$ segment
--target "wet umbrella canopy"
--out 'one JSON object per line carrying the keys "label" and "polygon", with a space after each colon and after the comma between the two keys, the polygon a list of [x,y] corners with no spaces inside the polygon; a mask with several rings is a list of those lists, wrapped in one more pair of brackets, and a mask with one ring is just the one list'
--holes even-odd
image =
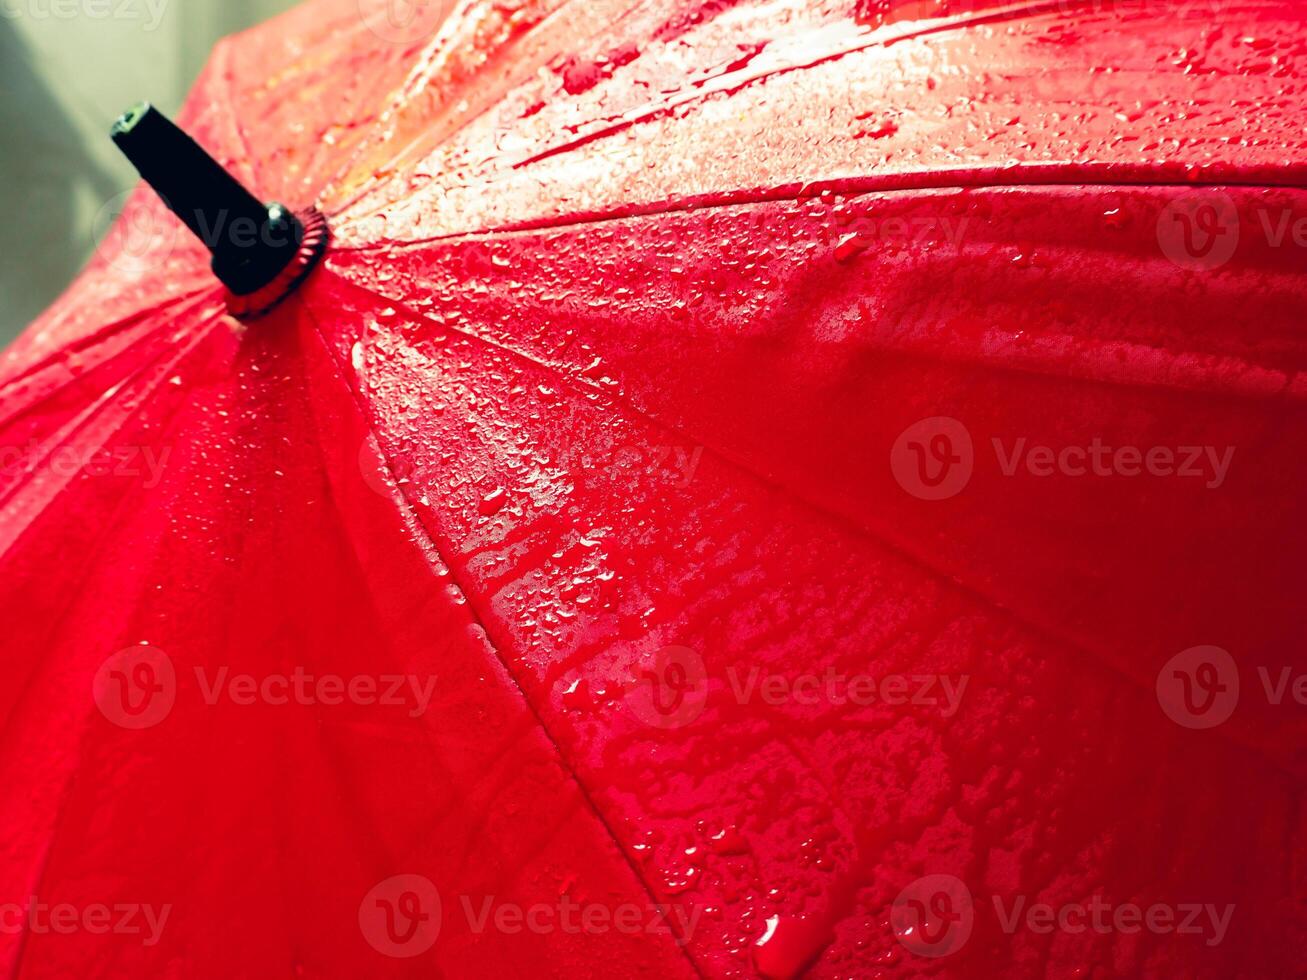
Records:
{"label": "wet umbrella canopy", "polygon": [[239,214],[286,232],[276,258],[219,260],[225,232],[196,236],[143,186],[85,274],[0,360],[0,614],[0,969],[12,976],[1285,976],[1303,960],[1304,528],[1304,46],[1298,5],[1286,3],[531,2],[441,3],[395,11],[356,0],[318,0],[220,46],[177,122],[199,144],[188,165],[141,170],[211,232]]}

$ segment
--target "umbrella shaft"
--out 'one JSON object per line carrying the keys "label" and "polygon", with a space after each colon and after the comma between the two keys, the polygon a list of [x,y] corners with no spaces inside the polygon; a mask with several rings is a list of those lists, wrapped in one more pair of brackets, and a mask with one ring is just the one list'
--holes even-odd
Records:
{"label": "umbrella shaft", "polygon": [[211,252],[213,273],[234,293],[247,296],[271,282],[297,255],[305,230],[298,218],[282,205],[262,203],[189,136],[148,103],[140,103],[121,117],[111,130],[112,138],[166,205]]}

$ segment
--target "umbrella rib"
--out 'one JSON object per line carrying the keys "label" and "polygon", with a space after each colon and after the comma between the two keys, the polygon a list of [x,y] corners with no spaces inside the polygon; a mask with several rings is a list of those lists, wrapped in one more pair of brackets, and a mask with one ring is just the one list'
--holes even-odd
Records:
{"label": "umbrella rib", "polygon": [[[387,251],[491,236],[583,227],[631,219],[786,201],[801,202],[827,192],[850,196],[884,193],[1068,186],[1113,188],[1124,187],[1192,189],[1216,186],[1237,186],[1255,189],[1307,189],[1307,163],[1243,168],[1211,168],[1199,179],[1186,175],[1185,164],[1052,163],[993,165],[853,176],[807,181],[797,180],[767,187],[712,191],[645,203],[548,216],[400,241],[389,240],[333,245],[333,252]],[[357,222],[349,219],[336,225],[338,231]]]}
{"label": "umbrella rib", "polygon": [[[390,96],[390,102],[377,115],[367,136],[321,186],[317,203],[330,217],[341,213],[374,189],[376,185],[360,189],[351,196],[330,209],[325,208],[323,198],[356,164],[364,155],[373,136],[407,108],[413,99],[429,88],[432,62],[441,45],[442,34],[437,32],[408,76]],[[510,86],[494,100],[488,102],[462,119],[444,134],[440,142],[444,142],[493,109],[515,87]],[[546,29],[567,9],[576,5],[575,0],[563,0],[539,22],[531,27],[528,34]],[[404,157],[422,138],[416,137],[406,145],[393,151],[385,160],[386,165]],[[615,20],[596,21],[593,26],[602,29],[611,27],[625,18],[636,8],[632,6]],[[526,35],[512,40],[511,45],[515,48],[524,42]],[[570,31],[568,40],[572,45],[582,39]],[[594,32],[583,35],[586,40],[593,38]],[[452,14],[463,14],[463,10],[455,10]]]}
{"label": "umbrella rib", "polygon": [[[73,355],[92,350],[119,333],[154,315],[159,314],[210,290],[210,286],[199,286],[169,299],[162,304],[126,315],[89,334],[59,348],[0,383],[0,400],[4,397],[12,388]],[[151,336],[156,331],[152,329],[145,332],[132,345]],[[5,424],[17,415],[0,418],[0,424]]]}
{"label": "umbrella rib", "polygon": [[[682,96],[651,105],[618,121],[599,126],[564,142],[540,151],[514,163],[512,169],[518,169],[639,124],[717,94],[733,92],[762,79],[808,68],[858,52],[931,35],[1051,12],[1071,12],[1092,6],[1094,0],[1022,0],[1005,6],[970,11],[902,28],[888,28],[858,35],[856,40],[828,51],[786,64],[769,67],[741,77],[727,74]],[[362,189],[330,211],[333,216],[342,213],[376,188]],[[403,109],[410,99],[399,97],[378,119],[377,128],[394,113]],[[464,120],[446,136],[452,135],[493,107],[492,103]],[[325,185],[328,189],[361,154],[361,148]],[[392,155],[391,160],[402,158],[411,148],[412,143]],[[399,89],[402,94],[422,72],[417,72]],[[569,4],[563,3],[542,24],[561,12]]]}
{"label": "umbrella rib", "polygon": [[231,47],[228,39],[223,39],[215,49],[213,57],[224,81],[223,90],[222,109],[238,142],[245,166],[253,186],[263,193],[261,168],[257,164],[259,157],[254,154],[235,107],[234,90],[235,72],[231,70]]}
{"label": "umbrella rib", "polygon": [[[32,896],[39,898],[54,850],[59,828],[63,824],[90,727],[84,725],[77,742],[79,763],[70,768],[59,795],[53,826],[31,890]],[[214,316],[204,328],[198,331],[195,339],[178,351],[170,361],[162,358],[151,364],[166,363],[170,369],[185,360],[209,334],[220,318]],[[31,692],[36,671],[27,680],[5,719],[0,739],[5,744],[14,744],[7,727],[15,718],[18,710]],[[16,980],[21,975],[22,965],[27,952],[30,933],[30,917],[24,916],[18,943],[18,948],[10,978]],[[104,522],[95,540],[95,554],[102,554],[111,533],[121,526],[118,520]],[[140,507],[139,501],[126,487],[115,510],[120,514]],[[95,560],[87,560],[80,581],[85,584],[97,566]],[[70,591],[64,610],[71,609],[81,594],[81,589]],[[156,381],[141,393],[146,398],[159,388],[163,382]],[[97,714],[93,708],[88,708],[88,718]],[[60,617],[58,623],[64,623],[68,617]],[[168,371],[159,371],[160,377]]]}
{"label": "umbrella rib", "polygon": [[[833,521],[858,536],[872,541],[892,554],[936,577],[950,583],[980,605],[1006,616],[1014,623],[1063,652],[1077,651],[1086,654],[1102,667],[1112,671],[1132,685],[1144,689],[1148,686],[1100,655],[1093,647],[1041,624],[943,569],[878,531],[860,524],[847,515],[826,506],[765,475],[727,452],[650,414],[625,399],[597,386],[580,381],[575,375],[516,348],[505,345],[472,331],[437,322],[399,300],[343,277],[350,286],[403,308],[406,313],[543,369],[582,395],[598,392],[612,404],[623,407],[650,426],[666,434],[703,446],[705,453],[788,500],[795,501],[826,520]],[[1219,736],[1247,751],[1277,771],[1292,777],[1291,771],[1263,754],[1254,746],[1243,743],[1223,729]]]}
{"label": "umbrella rib", "polygon": [[[42,464],[54,453],[65,446],[87,425],[111,405],[123,387],[137,380],[150,371],[165,373],[178,363],[206,338],[213,324],[219,322],[219,317],[213,317],[207,328],[200,331],[194,339],[179,348],[165,348],[108,388],[74,417],[65,423],[51,436],[44,440],[41,460]],[[5,504],[22,493],[31,483],[16,483],[0,491],[0,505]],[[163,383],[161,378],[151,382],[136,396],[143,400],[153,394]],[[123,417],[115,427],[97,444],[97,448],[114,435],[132,416]],[[0,558],[4,555],[14,539],[0,538]],[[65,478],[64,487],[82,471],[80,467]],[[177,341],[182,339],[180,333],[171,338]]]}
{"label": "umbrella rib", "polygon": [[[1250,399],[1280,399],[1295,401],[1303,399],[1296,389],[1302,372],[1295,370],[1274,374],[1265,366],[1238,356],[1187,349],[1178,349],[1135,343],[1128,348],[1134,353],[1155,354],[1167,358],[1169,367],[1181,366],[1186,359],[1202,359],[1204,364],[1218,364],[1227,371],[1237,368],[1241,375],[1249,375],[1253,378],[1242,385],[1231,384],[1225,391],[1229,396]],[[1136,377],[1111,377],[1097,374],[1087,366],[1055,373],[1046,365],[1014,361],[989,360],[948,351],[936,352],[929,356],[924,352],[908,348],[900,351],[903,355],[947,363],[977,364],[997,372],[1062,380],[1071,379],[1104,387],[1185,389],[1185,385],[1176,381],[1149,380]],[[442,322],[441,327],[526,360],[565,380],[575,378],[558,366],[539,359],[521,349],[511,347],[471,330]],[[342,279],[388,302],[403,303],[341,274]],[[1048,339],[1069,340],[1076,338],[1064,333],[1049,333]],[[428,319],[421,311],[406,306],[414,315]]]}
{"label": "umbrella rib", "polygon": [[1090,6],[1091,0],[1029,0],[1007,6],[962,13],[905,29],[872,32],[872,36],[861,35],[857,40],[791,63],[766,67],[741,76],[727,74],[678,98],[670,99],[609,124],[597,127],[515,163],[514,168],[520,168],[562,153],[596,139],[622,131],[640,123],[718,94],[735,92],[755,82],[791,72],[807,69],[863,51],[935,34],[1050,12],[1075,12],[1077,8]]}
{"label": "umbrella rib", "polygon": [[[39,865],[33,887],[29,889],[33,897],[39,898],[53,853],[60,828],[63,824],[76,773],[80,765],[86,738],[90,730],[89,726],[84,726],[77,740],[77,754],[78,764],[71,769],[60,792],[54,821],[44,854]],[[30,916],[24,918],[10,980],[18,980],[28,948]],[[139,501],[130,493],[124,492],[115,510],[115,518],[139,508]],[[115,519],[105,523],[95,547],[95,556],[103,552],[109,531],[122,525]],[[74,607],[82,592],[81,588],[69,591],[68,597],[62,608],[65,613]],[[31,691],[31,677],[11,710],[5,726]],[[78,581],[84,585],[97,566],[93,556],[85,564],[83,572]],[[6,730],[4,740],[6,744],[12,744]],[[60,617],[59,623],[65,621],[66,617]]]}
{"label": "umbrella rib", "polygon": [[[369,433],[377,443],[379,454],[396,487],[396,492],[422,532],[432,550],[448,569],[451,581],[465,596],[469,613],[485,633],[489,647],[519,694],[539,729],[553,748],[563,769],[570,777],[588,808],[613,843],[619,855],[649,899],[656,904],[658,898],[649,881],[623,845],[615,830],[598,806],[589,789],[553,733],[545,723],[538,708],[527,693],[500,647],[488,622],[479,611],[472,592],[460,581],[456,567],[445,555],[417,509],[399,483],[363,396],[347,379],[340,362],[327,339],[321,325],[308,304],[297,300],[313,325],[314,334],[336,369],[336,376],[354,403]],[[705,976],[684,945],[677,944],[695,975],[701,979]],[[368,294],[379,296],[375,291],[363,289]]]}
{"label": "umbrella rib", "polygon": [[[160,358],[150,363],[157,365],[161,363],[167,364],[167,370],[159,371],[160,377],[181,362],[204,340],[215,325],[222,321],[215,317],[205,329],[201,330],[195,340],[178,351],[170,361]],[[10,740],[7,726],[13,717],[12,713],[20,704],[26,692],[26,688],[10,709],[10,713],[0,725],[0,744],[8,744]],[[148,397],[162,385],[162,381],[155,381],[142,393],[142,397]],[[117,525],[107,523],[103,529],[105,533]],[[15,535],[10,540],[10,546],[22,535]],[[145,365],[140,371],[147,370],[150,365]],[[100,408],[105,407],[109,402],[101,403]],[[6,498],[13,495],[6,493]]]}

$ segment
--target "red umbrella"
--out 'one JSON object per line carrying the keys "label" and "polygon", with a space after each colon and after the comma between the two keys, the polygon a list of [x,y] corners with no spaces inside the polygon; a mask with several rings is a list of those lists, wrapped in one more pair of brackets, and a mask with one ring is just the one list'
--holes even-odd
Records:
{"label": "red umbrella", "polygon": [[153,190],[140,189],[88,270],[0,364],[4,653],[0,654],[0,969],[11,976],[1054,976],[1288,976],[1303,958],[1303,574],[1305,219],[1303,41],[1297,4],[1243,3],[475,2],[411,7],[319,0],[219,48],[178,120],[257,200],[145,111],[119,124],[117,137],[218,257],[168,214]]}

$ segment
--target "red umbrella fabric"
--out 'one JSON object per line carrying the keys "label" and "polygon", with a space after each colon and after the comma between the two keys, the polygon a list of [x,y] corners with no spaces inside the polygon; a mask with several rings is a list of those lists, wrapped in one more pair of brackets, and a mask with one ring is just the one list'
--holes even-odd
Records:
{"label": "red umbrella fabric", "polygon": [[398,8],[356,0],[318,0],[220,46],[178,121],[258,196],[325,214],[332,241],[320,266],[267,316],[233,316],[203,247],[142,187],[85,273],[0,361],[0,611],[8,627],[0,664],[0,968],[9,976],[1284,976],[1304,957],[1303,691],[1304,263],[1303,37],[1296,3],[1223,3],[475,2]]}

